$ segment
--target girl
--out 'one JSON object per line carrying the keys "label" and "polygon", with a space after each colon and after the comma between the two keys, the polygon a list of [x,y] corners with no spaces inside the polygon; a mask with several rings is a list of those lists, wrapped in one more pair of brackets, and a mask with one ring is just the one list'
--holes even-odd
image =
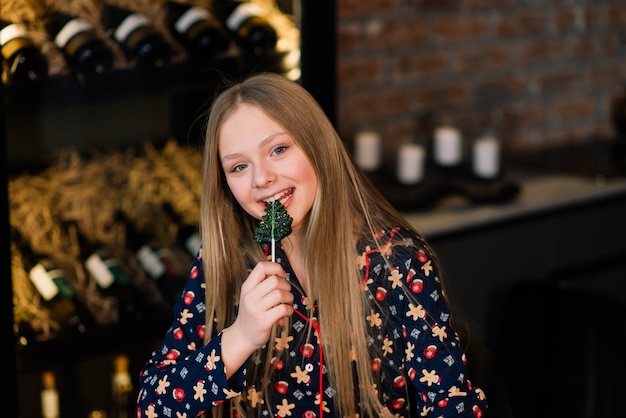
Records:
{"label": "girl", "polygon": [[[386,202],[355,165],[335,129],[311,95],[296,83],[276,74],[257,74],[221,93],[213,103],[209,114],[204,154],[201,211],[202,246],[175,310],[175,318],[160,348],[153,353],[141,372],[137,417],[194,417],[205,412],[214,416],[263,417],[378,417],[382,416],[481,417],[488,407],[482,390],[472,385],[458,335],[454,329],[435,255],[413,227]],[[270,245],[254,242],[255,230],[269,202],[279,199],[292,219],[291,233],[276,243],[273,263]]]}

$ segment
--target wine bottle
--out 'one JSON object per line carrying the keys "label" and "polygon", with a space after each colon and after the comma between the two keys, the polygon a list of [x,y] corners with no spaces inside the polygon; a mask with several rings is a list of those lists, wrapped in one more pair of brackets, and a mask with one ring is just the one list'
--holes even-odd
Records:
{"label": "wine bottle", "polygon": [[120,46],[130,64],[142,70],[150,70],[163,68],[170,62],[174,52],[171,46],[146,15],[113,5],[103,5],[101,20],[104,27],[112,31],[112,37]]}
{"label": "wine bottle", "polygon": [[156,238],[138,229],[125,213],[121,211],[117,211],[115,217],[116,221],[124,226],[126,239],[126,246],[134,255],[144,271],[151,279],[155,280],[156,284],[167,303],[175,304],[184,286],[186,279],[186,272],[183,265],[178,259],[175,252],[170,248],[161,244]]}
{"label": "wine bottle", "polygon": [[17,23],[12,23],[0,20],[0,46],[3,69],[2,81],[6,83],[42,81],[47,79],[49,66],[46,58],[37,46],[24,25]]}
{"label": "wine bottle", "polygon": [[114,418],[127,418],[132,415],[128,412],[132,402],[132,394],[133,386],[131,377],[129,371],[129,358],[125,355],[121,354],[114,357],[113,362],[114,372],[112,376],[112,390],[114,409],[112,416]]}
{"label": "wine bottle", "polygon": [[85,76],[91,76],[95,74],[103,74],[110,71],[113,66],[114,56],[112,51],[103,39],[99,37],[93,25],[84,19],[58,11],[53,11],[47,16],[45,26],[47,31],[56,45],[62,52],[73,70]]}
{"label": "wine bottle", "polygon": [[166,1],[166,21],[176,40],[182,45],[192,58],[201,59],[211,59],[228,50],[230,46],[230,35],[228,31],[220,21],[206,9],[201,7],[188,4],[184,4],[176,1]]}
{"label": "wine bottle", "polygon": [[213,10],[218,17],[232,33],[235,40],[244,53],[259,56],[269,54],[275,52],[278,39],[277,33],[275,29],[264,15],[262,10],[259,5],[248,1],[236,0],[219,0],[213,2]]}
{"label": "wine bottle", "polygon": [[71,284],[64,270],[57,264],[55,260],[45,255],[35,252],[31,247],[26,238],[17,229],[12,228],[12,239],[20,253],[25,270],[32,283],[41,296],[42,304],[48,311],[52,320],[58,323],[62,331],[71,332],[85,332],[95,323],[88,310],[79,299],[76,290]]}
{"label": "wine bottle", "polygon": [[176,235],[175,239],[178,245],[182,248],[184,248],[191,257],[196,257],[201,246],[201,238],[198,227],[187,223],[183,219],[175,210],[169,202],[163,202],[162,207],[163,211],[167,218],[175,225],[176,231]]}
{"label": "wine bottle", "polygon": [[75,222],[66,222],[65,226],[77,237],[81,262],[85,269],[94,280],[102,296],[113,299],[117,305],[117,320],[136,320],[143,318],[143,311],[141,299],[123,265],[121,261],[116,257],[103,245],[87,238],[79,229]]}
{"label": "wine bottle", "polygon": [[60,416],[59,394],[56,385],[56,377],[52,371],[47,370],[42,373],[42,379],[43,387],[41,393],[41,412],[43,418],[59,418]]}

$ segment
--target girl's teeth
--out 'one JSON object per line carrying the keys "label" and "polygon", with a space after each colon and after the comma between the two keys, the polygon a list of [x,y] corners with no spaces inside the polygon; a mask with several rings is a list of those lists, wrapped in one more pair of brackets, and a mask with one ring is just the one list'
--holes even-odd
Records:
{"label": "girl's teeth", "polygon": [[289,192],[282,192],[280,193],[275,195],[270,198],[265,200],[266,203],[270,203],[276,200],[280,200],[286,196]]}

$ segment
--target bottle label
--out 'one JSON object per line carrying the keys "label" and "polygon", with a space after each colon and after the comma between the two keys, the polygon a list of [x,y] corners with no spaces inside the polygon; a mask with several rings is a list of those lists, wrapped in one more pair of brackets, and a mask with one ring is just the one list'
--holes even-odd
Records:
{"label": "bottle label", "polygon": [[143,245],[137,253],[137,257],[141,265],[151,278],[157,279],[163,275],[167,271],[164,265],[161,261],[159,255],[148,245]]}
{"label": "bottle label", "polygon": [[69,41],[76,35],[80,33],[93,31],[93,26],[88,22],[80,18],[76,18],[71,20],[64,25],[62,29],[58,32],[54,39],[57,46],[62,49],[65,48]]}
{"label": "bottle label", "polygon": [[9,25],[0,30],[0,45],[4,45],[10,41],[17,38],[28,38],[30,37],[26,29],[20,25],[16,24],[9,24]]}
{"label": "bottle label", "polygon": [[181,15],[179,19],[175,23],[174,27],[177,32],[183,34],[187,32],[192,25],[199,21],[206,20],[211,20],[212,18],[211,14],[206,10],[202,8],[198,7],[191,7]]}
{"label": "bottle label", "polygon": [[133,13],[126,17],[119,25],[114,32],[114,37],[116,41],[123,44],[132,32],[141,27],[149,26],[150,22],[148,18],[144,15],[137,13]]}
{"label": "bottle label", "polygon": [[236,31],[241,25],[245,21],[251,17],[256,16],[260,16],[263,12],[260,6],[252,3],[243,3],[235,8],[225,22],[227,27],[232,31]]}
{"label": "bottle label", "polygon": [[53,281],[53,275],[59,275],[63,273],[58,270],[47,271],[45,267],[39,263],[30,270],[29,275],[31,281],[44,299],[48,301],[54,298],[60,291]]}
{"label": "bottle label", "polygon": [[95,253],[89,256],[85,262],[85,266],[92,276],[96,282],[99,287],[103,289],[107,289],[114,283],[115,279],[113,275],[109,269],[107,265],[99,254]]}
{"label": "bottle label", "polygon": [[185,247],[189,253],[193,256],[197,256],[196,255],[199,250],[201,246],[201,238],[199,234],[195,233],[190,236],[186,239],[184,243]]}

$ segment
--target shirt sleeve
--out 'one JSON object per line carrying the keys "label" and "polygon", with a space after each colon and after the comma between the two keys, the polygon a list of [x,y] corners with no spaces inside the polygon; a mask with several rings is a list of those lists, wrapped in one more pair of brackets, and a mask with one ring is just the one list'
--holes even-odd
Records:
{"label": "shirt sleeve", "polygon": [[[384,247],[392,268],[384,267],[380,253],[373,253],[369,271],[370,283],[376,284],[381,308],[381,333],[382,363],[401,365],[390,372],[394,388],[401,387],[413,392],[410,397],[415,400],[418,417],[478,417],[483,415],[487,407],[484,394],[480,388],[473,387],[467,372],[465,356],[460,346],[458,336],[452,326],[450,318],[450,307],[442,290],[435,264],[426,251],[407,244]],[[392,410],[397,399],[392,397],[389,404]],[[396,391],[399,398],[401,392]]]}
{"label": "shirt sleeve", "polygon": [[140,372],[137,405],[138,416],[178,416],[177,411],[189,417],[194,417],[231,397],[238,395],[246,385],[244,366],[228,380],[221,359],[221,333],[216,333],[204,346],[205,326],[205,306],[204,275],[200,256],[196,257],[182,293],[174,309],[174,320],[166,333],[161,347],[154,351]]}

